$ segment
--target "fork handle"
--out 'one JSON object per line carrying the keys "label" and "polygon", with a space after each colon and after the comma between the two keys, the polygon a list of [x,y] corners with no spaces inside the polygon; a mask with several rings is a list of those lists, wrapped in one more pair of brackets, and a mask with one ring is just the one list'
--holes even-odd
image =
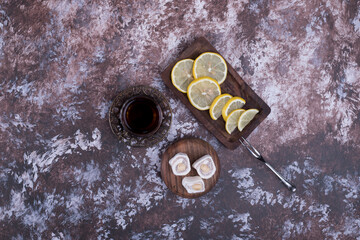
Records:
{"label": "fork handle", "polygon": [[278,177],[281,181],[291,192],[295,192],[296,191],[296,187],[287,180],[278,172],[267,162],[265,162],[265,165]]}

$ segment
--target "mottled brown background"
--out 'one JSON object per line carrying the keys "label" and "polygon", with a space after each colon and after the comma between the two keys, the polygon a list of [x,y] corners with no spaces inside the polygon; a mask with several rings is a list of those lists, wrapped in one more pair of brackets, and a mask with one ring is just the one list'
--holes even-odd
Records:
{"label": "mottled brown background", "polygon": [[[172,239],[176,238],[193,239],[360,239],[360,179],[359,175],[360,145],[359,95],[360,85],[360,1],[344,1],[286,1],[170,1],[77,1],[0,1],[0,12],[0,239]],[[241,148],[231,151],[220,144],[165,87],[160,78],[160,72],[190,43],[199,36],[205,36],[220,52],[264,101],[272,108],[271,114],[248,138],[284,175],[297,185],[298,191],[294,194],[289,193],[269,171],[253,159]],[[106,117],[111,101],[121,89],[138,84],[148,84],[160,90],[168,97],[173,110],[173,123],[166,139],[153,147],[138,149],[128,147],[117,140],[111,132]],[[205,196],[195,200],[183,199],[172,194],[158,176],[161,154],[170,143],[185,136],[196,136],[208,141],[217,151],[221,159],[222,169],[220,180],[214,189]]]}

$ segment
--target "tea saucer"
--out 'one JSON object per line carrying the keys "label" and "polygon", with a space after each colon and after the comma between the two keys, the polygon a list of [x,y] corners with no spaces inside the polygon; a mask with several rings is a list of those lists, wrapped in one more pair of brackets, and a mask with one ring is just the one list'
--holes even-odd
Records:
{"label": "tea saucer", "polygon": [[[171,108],[169,103],[162,93],[156,89],[151,87],[142,85],[130,87],[120,92],[115,98],[110,108],[109,113],[109,123],[112,131],[118,138],[120,140],[126,144],[135,147],[148,147],[153,145],[162,140],[166,136],[171,125],[172,115]],[[163,119],[161,124],[159,128],[153,135],[144,137],[145,136],[139,136],[125,130],[121,124],[119,115],[121,107],[126,101],[128,99],[138,95],[145,95],[150,97],[154,100],[156,104],[160,106],[163,115]]]}

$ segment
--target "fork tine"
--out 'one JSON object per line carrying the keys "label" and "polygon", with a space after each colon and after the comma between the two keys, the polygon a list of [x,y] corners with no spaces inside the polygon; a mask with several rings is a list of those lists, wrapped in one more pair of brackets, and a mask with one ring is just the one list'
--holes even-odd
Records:
{"label": "fork tine", "polygon": [[242,141],[240,139],[241,144],[256,158],[261,158],[261,154],[247,141],[244,137],[241,137]]}

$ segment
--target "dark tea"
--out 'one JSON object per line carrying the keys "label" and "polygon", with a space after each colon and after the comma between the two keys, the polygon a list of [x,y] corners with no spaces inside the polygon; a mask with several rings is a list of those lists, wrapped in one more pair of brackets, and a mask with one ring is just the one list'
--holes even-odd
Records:
{"label": "dark tea", "polygon": [[155,103],[153,99],[147,96],[135,96],[126,101],[124,105],[121,112],[121,119],[124,126],[129,131],[135,134],[142,135],[148,135],[153,133],[157,131],[161,125],[162,117],[162,112],[160,107]]}

